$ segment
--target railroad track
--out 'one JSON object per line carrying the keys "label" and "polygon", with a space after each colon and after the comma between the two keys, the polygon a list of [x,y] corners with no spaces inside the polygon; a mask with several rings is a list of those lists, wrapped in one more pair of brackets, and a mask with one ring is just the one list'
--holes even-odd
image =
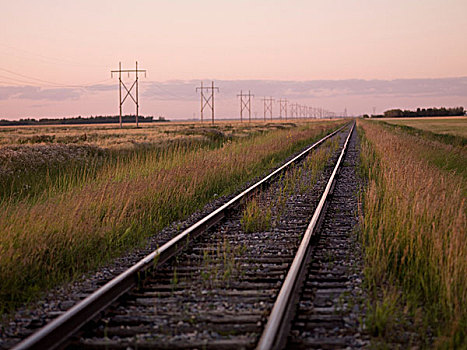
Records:
{"label": "railroad track", "polygon": [[[347,125],[330,134],[177,236],[92,294],[46,326],[17,345],[14,349],[73,348],[107,349],[112,348],[233,348],[252,348],[267,349],[294,346],[299,347],[312,345],[321,346],[315,335],[310,335],[303,315],[312,312],[298,299],[310,297],[316,299],[316,283],[319,279],[319,257],[309,265],[310,258],[321,244],[316,231],[319,226],[327,227],[324,212],[329,203],[329,196],[335,185],[335,178],[342,165],[353,134],[354,125]],[[273,224],[258,232],[246,233],[242,225],[242,208],[252,195]],[[307,157],[331,138],[337,139],[338,150],[332,154],[316,184],[309,177],[314,165]],[[330,292],[336,294],[348,287],[348,280],[342,276],[333,278],[343,283]],[[337,345],[355,344],[350,338],[340,342],[343,334],[338,334],[337,338],[326,343]],[[327,320],[336,307],[331,305],[327,310],[321,310]],[[325,241],[332,241],[332,234],[324,233]],[[340,321],[335,318],[328,325],[334,326]],[[342,240],[336,236],[334,244],[342,244]]]}

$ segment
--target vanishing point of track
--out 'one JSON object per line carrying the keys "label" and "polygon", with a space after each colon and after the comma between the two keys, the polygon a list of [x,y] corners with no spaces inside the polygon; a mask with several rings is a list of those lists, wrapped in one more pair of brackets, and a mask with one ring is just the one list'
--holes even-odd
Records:
{"label": "vanishing point of track", "polygon": [[[322,225],[339,170],[342,166],[354,129],[354,123],[343,127],[328,135],[270,174],[177,236],[93,293],[56,319],[17,345],[14,349],[73,348],[246,348],[270,349],[294,346],[300,348],[300,340],[290,336],[289,332],[300,333],[296,328],[301,328],[299,300],[311,285],[314,291],[319,277],[306,276],[313,273],[313,265],[310,260],[319,240],[316,232]],[[319,192],[310,197],[297,196],[288,213],[286,222],[278,221],[274,232],[246,234],[241,232],[239,208],[249,198],[282,179],[284,172],[299,165],[311,153],[327,140],[334,137],[339,138],[341,147],[334,157],[335,165],[327,167],[328,176],[317,185]],[[346,346],[350,341],[340,336],[327,345]],[[343,289],[345,278],[341,277],[336,290]],[[267,202],[273,200],[270,194],[264,194],[262,200]],[[323,345],[307,341],[301,346]],[[220,274],[224,283],[217,283]]]}

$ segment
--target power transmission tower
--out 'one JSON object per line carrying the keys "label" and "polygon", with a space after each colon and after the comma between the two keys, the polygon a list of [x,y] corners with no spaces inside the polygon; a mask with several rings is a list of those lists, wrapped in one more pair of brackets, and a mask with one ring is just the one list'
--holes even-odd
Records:
{"label": "power transmission tower", "polygon": [[251,122],[251,97],[255,97],[254,96],[253,94],[252,96],[249,90],[248,95],[242,93],[242,91],[241,90],[240,95],[237,95],[237,97],[240,97],[240,117],[241,123],[243,120],[243,111],[245,108],[248,112],[249,118],[249,122]]}
{"label": "power transmission tower", "polygon": [[[138,70],[138,62],[136,62],[136,70],[121,70],[121,62],[119,62],[119,70],[111,70],[111,76],[112,78],[114,73],[118,73],[119,79],[119,120],[120,128],[122,128],[122,108],[123,104],[129,95],[136,105],[136,127],[138,127],[139,100],[138,91],[138,72],[144,73],[146,78],[146,70]],[[135,80],[129,89],[122,80],[122,73],[127,73],[129,78],[130,73],[135,73]],[[126,94],[122,100],[122,85],[126,91]],[[135,96],[133,96],[131,92],[134,86],[135,88]]]}
{"label": "power transmission tower", "polygon": [[293,104],[290,105],[290,117],[293,119],[296,115],[296,104],[291,103]]}
{"label": "power transmission tower", "polygon": [[305,106],[299,105],[299,111],[300,117],[302,117],[303,119],[304,115]]}
{"label": "power transmission tower", "polygon": [[287,120],[287,106],[288,100],[286,99],[280,99],[278,100],[280,108],[280,111],[279,116],[281,120],[283,115],[284,115],[286,120]]}
{"label": "power transmission tower", "polygon": [[[212,83],[211,87],[203,87],[203,82],[201,82],[201,86],[196,88],[196,91],[200,91],[201,95],[201,122],[203,122],[203,116],[204,108],[207,106],[211,108],[212,122],[213,125],[214,123],[214,92],[215,90],[219,91],[219,88],[214,86],[214,81],[212,81]],[[205,95],[204,91],[205,93],[206,90],[209,94]]]}
{"label": "power transmission tower", "polygon": [[269,110],[270,119],[272,120],[272,104],[275,100],[272,97],[268,98],[264,97],[266,98],[263,98],[264,108],[264,121],[266,121],[266,115]]}

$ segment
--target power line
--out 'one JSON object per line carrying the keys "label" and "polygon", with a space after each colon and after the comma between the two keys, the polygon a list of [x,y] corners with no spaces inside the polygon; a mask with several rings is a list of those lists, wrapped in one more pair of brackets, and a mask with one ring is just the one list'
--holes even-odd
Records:
{"label": "power line", "polygon": [[242,123],[243,119],[243,111],[245,108],[248,112],[249,118],[249,122],[251,122],[251,97],[254,97],[254,95],[251,95],[251,93],[249,90],[248,95],[242,93],[242,91],[239,93],[241,94],[236,96],[239,97],[240,97],[240,120]]}
{"label": "power line", "polygon": [[186,95],[175,94],[164,88],[159,84],[155,82],[150,82],[150,84],[151,84],[157,88],[161,91],[171,96],[172,97],[179,99],[183,99],[190,98],[188,97],[190,96]]}
{"label": "power line", "polygon": [[287,121],[287,106],[288,100],[286,99],[280,99],[278,100],[280,108],[280,111],[279,116],[281,120],[284,112],[285,118]]}
{"label": "power line", "polygon": [[[12,82],[11,83],[16,84],[30,84],[30,82],[26,80],[22,79],[15,78],[2,75],[0,75],[0,78],[6,79],[11,81]],[[27,86],[31,86],[33,85],[29,85]],[[10,83],[10,82],[6,82],[9,83]]]}
{"label": "power line", "polygon": [[16,76],[21,77],[26,79],[28,80],[20,80],[16,78],[12,78],[6,77],[5,78],[24,82],[28,84],[35,84],[31,80],[43,83],[50,84],[47,86],[41,86],[39,85],[39,87],[52,87],[75,88],[84,88],[97,84],[108,81],[111,79],[100,80],[102,81],[93,82],[81,85],[76,85],[70,84],[68,85],[49,81],[37,78],[19,73],[3,68],[0,67],[0,70]]}
{"label": "power line", "polygon": [[[138,63],[136,60],[136,69],[132,70],[121,70],[121,62],[119,62],[119,69],[111,71],[111,76],[113,76],[113,73],[118,73],[119,79],[119,113],[120,111],[119,118],[120,128],[122,128],[122,106],[128,96],[133,100],[136,106],[136,127],[138,128],[139,99],[138,92],[138,73],[141,72],[146,75],[146,70],[138,70]],[[131,73],[135,73],[135,79],[129,90],[123,81],[121,77],[122,73],[128,73],[129,76]],[[126,89],[126,93],[122,100],[122,86]],[[131,92],[134,86],[135,88],[135,96],[133,96]]]}
{"label": "power line", "polygon": [[266,115],[269,110],[270,119],[272,120],[272,105],[275,100],[271,97],[267,98],[265,97],[261,100],[263,100],[263,107],[264,117],[264,121],[266,121]]}
{"label": "power line", "polygon": [[0,70],[18,76],[31,80],[35,80],[39,82],[55,85],[59,86],[62,84],[59,84],[45,80],[44,80],[37,78],[14,72],[3,68],[0,68]]}
{"label": "power line", "polygon": [[[211,108],[212,124],[214,124],[214,94],[215,90],[219,91],[219,88],[214,86],[214,81],[212,81],[212,83],[211,87],[203,87],[203,82],[201,82],[201,86],[196,88],[196,91],[200,91],[201,103],[201,122],[203,122],[203,116],[204,108],[207,106]],[[205,95],[204,91],[206,91],[210,94],[206,95]]]}
{"label": "power line", "polygon": [[293,104],[293,103],[289,106],[291,107],[290,109],[290,113],[292,120],[294,117],[298,117],[297,108],[298,108],[298,104],[297,103]]}

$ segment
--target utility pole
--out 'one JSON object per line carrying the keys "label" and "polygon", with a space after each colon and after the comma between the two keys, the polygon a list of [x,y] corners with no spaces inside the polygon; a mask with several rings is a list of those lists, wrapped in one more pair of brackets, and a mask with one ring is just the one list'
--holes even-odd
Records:
{"label": "utility pole", "polygon": [[236,96],[239,97],[240,97],[240,117],[241,123],[243,120],[243,111],[244,109],[248,110],[249,120],[250,123],[251,121],[251,97],[254,97],[254,95],[251,95],[251,93],[249,90],[248,95],[242,93],[242,91],[239,93],[241,94]]}
{"label": "utility pole", "polygon": [[279,115],[281,120],[284,112],[285,117],[285,120],[287,120],[287,106],[288,100],[286,99],[279,99],[278,101],[279,103],[280,109],[280,113]]}
{"label": "utility pole", "polygon": [[[214,81],[212,81],[212,83],[211,87],[203,87],[203,82],[201,82],[201,86],[196,88],[196,91],[200,91],[201,101],[201,122],[203,122],[203,116],[204,108],[207,106],[211,108],[212,124],[214,124],[214,92],[216,89],[219,93],[219,88],[214,86]],[[205,91],[209,92],[207,93],[209,94],[205,94]]]}
{"label": "utility pole", "polygon": [[263,98],[264,108],[264,121],[266,121],[266,115],[269,110],[270,119],[272,120],[272,104],[275,100],[272,97],[266,98],[267,97]]}
{"label": "utility pole", "polygon": [[[118,73],[119,81],[119,120],[120,128],[122,128],[122,108],[123,104],[128,96],[130,96],[136,106],[136,127],[139,128],[138,122],[139,106],[138,83],[139,80],[138,75],[139,72],[144,73],[146,78],[146,70],[138,70],[138,62],[136,62],[136,70],[121,70],[121,62],[119,62],[119,70],[111,70],[111,76],[112,78],[114,73]],[[135,80],[129,89],[122,80],[122,73],[127,73],[129,78],[130,73],[135,73]],[[126,95],[122,98],[122,85],[126,91]],[[131,92],[135,86],[135,96],[133,96]]]}
{"label": "utility pole", "polygon": [[295,105],[297,105],[292,103],[290,106],[290,117],[293,119],[295,116]]}

